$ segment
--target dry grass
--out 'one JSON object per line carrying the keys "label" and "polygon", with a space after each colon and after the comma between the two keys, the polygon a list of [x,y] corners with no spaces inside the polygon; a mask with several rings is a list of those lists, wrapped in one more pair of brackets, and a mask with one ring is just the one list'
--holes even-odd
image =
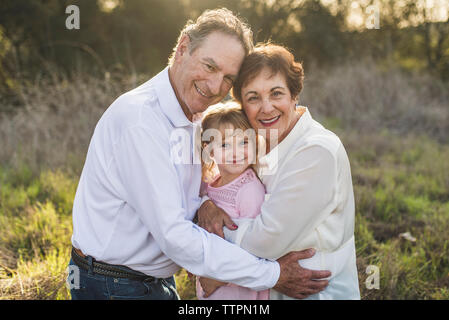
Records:
{"label": "dry grass", "polygon": [[[301,96],[301,103],[309,106],[315,117],[334,121],[333,125],[345,129],[358,130],[365,133],[378,132],[385,128],[394,133],[401,135],[409,132],[424,133],[443,142],[449,142],[449,93],[442,83],[425,75],[407,75],[394,68],[381,70],[372,61],[340,65],[329,72],[312,66],[310,71],[306,70],[305,88]],[[4,166],[27,164],[35,173],[42,168],[53,168],[60,167],[74,169],[76,173],[81,169],[90,139],[96,123],[104,111],[117,96],[149,78],[145,76],[124,78],[120,80],[110,76],[100,79],[82,74],[76,74],[70,79],[52,72],[52,78],[44,80],[37,80],[21,89],[22,106],[14,116],[0,115],[0,163]],[[2,109],[11,109],[4,105]]]}
{"label": "dry grass", "polygon": [[310,106],[316,116],[333,120],[336,126],[346,129],[355,130],[368,134],[387,129],[394,134],[403,135],[412,132],[416,134],[424,134],[434,138],[444,143],[449,143],[449,91],[446,84],[425,74],[407,73],[403,72],[394,66],[379,66],[369,60],[364,61],[348,62],[339,66],[332,70],[322,70],[317,66],[312,66],[310,71],[306,70],[305,88],[301,97],[301,103]]}
{"label": "dry grass", "polygon": [[22,164],[29,166],[35,173],[42,168],[70,167],[78,171],[83,163],[89,142],[96,124],[104,111],[119,95],[137,85],[136,76],[120,80],[113,80],[107,75],[104,80],[92,76],[76,74],[70,78],[54,73],[51,78],[39,79],[32,84],[28,84],[20,89],[21,106],[13,116],[0,113],[0,139],[2,147],[0,151],[0,163],[7,166],[12,165],[16,167]]}

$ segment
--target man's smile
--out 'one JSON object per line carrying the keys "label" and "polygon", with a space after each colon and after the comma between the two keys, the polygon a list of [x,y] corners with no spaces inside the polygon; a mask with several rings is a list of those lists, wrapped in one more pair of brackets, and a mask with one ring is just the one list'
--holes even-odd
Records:
{"label": "man's smile", "polygon": [[214,96],[209,96],[205,93],[194,83],[194,86],[197,92],[202,96],[208,99],[214,98],[212,97]]}

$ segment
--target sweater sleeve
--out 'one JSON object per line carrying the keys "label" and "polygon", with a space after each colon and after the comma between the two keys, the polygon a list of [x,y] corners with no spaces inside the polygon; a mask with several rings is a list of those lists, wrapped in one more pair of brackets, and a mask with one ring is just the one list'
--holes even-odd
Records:
{"label": "sweater sleeve", "polygon": [[314,230],[335,208],[335,197],[337,185],[336,180],[336,160],[330,151],[323,147],[314,145],[299,151],[281,170],[279,180],[272,192],[269,199],[263,203],[260,215],[253,219],[234,220],[240,227],[235,231],[227,231],[225,235],[227,239],[239,245],[244,249],[258,256],[270,259],[276,259],[286,254],[290,244],[301,240],[310,230]]}

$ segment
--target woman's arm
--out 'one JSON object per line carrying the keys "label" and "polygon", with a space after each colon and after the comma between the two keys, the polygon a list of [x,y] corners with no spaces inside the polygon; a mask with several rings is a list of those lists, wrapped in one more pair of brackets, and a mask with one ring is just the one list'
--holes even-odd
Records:
{"label": "woman's arm", "polygon": [[282,256],[293,242],[299,241],[318,226],[335,208],[335,196],[337,185],[337,176],[336,159],[330,151],[323,147],[314,145],[298,151],[281,170],[279,179],[275,188],[272,192],[269,199],[262,204],[261,214],[254,219],[234,220],[240,227],[235,231],[225,230],[225,236],[249,252],[257,256],[269,259],[277,259]]}

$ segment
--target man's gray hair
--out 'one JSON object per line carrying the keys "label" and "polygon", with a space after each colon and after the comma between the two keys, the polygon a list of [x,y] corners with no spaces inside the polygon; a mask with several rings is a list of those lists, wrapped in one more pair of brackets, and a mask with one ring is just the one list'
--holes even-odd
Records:
{"label": "man's gray hair", "polygon": [[189,53],[192,54],[194,50],[199,47],[207,36],[213,32],[221,32],[228,35],[236,37],[240,41],[245,52],[245,56],[251,52],[254,46],[253,41],[253,34],[248,24],[244,22],[231,11],[225,8],[210,10],[205,11],[197,18],[196,22],[189,20],[179,35],[177,42],[169,59],[169,66],[172,66],[175,59],[175,55],[181,40],[185,35],[189,35],[190,42]]}

